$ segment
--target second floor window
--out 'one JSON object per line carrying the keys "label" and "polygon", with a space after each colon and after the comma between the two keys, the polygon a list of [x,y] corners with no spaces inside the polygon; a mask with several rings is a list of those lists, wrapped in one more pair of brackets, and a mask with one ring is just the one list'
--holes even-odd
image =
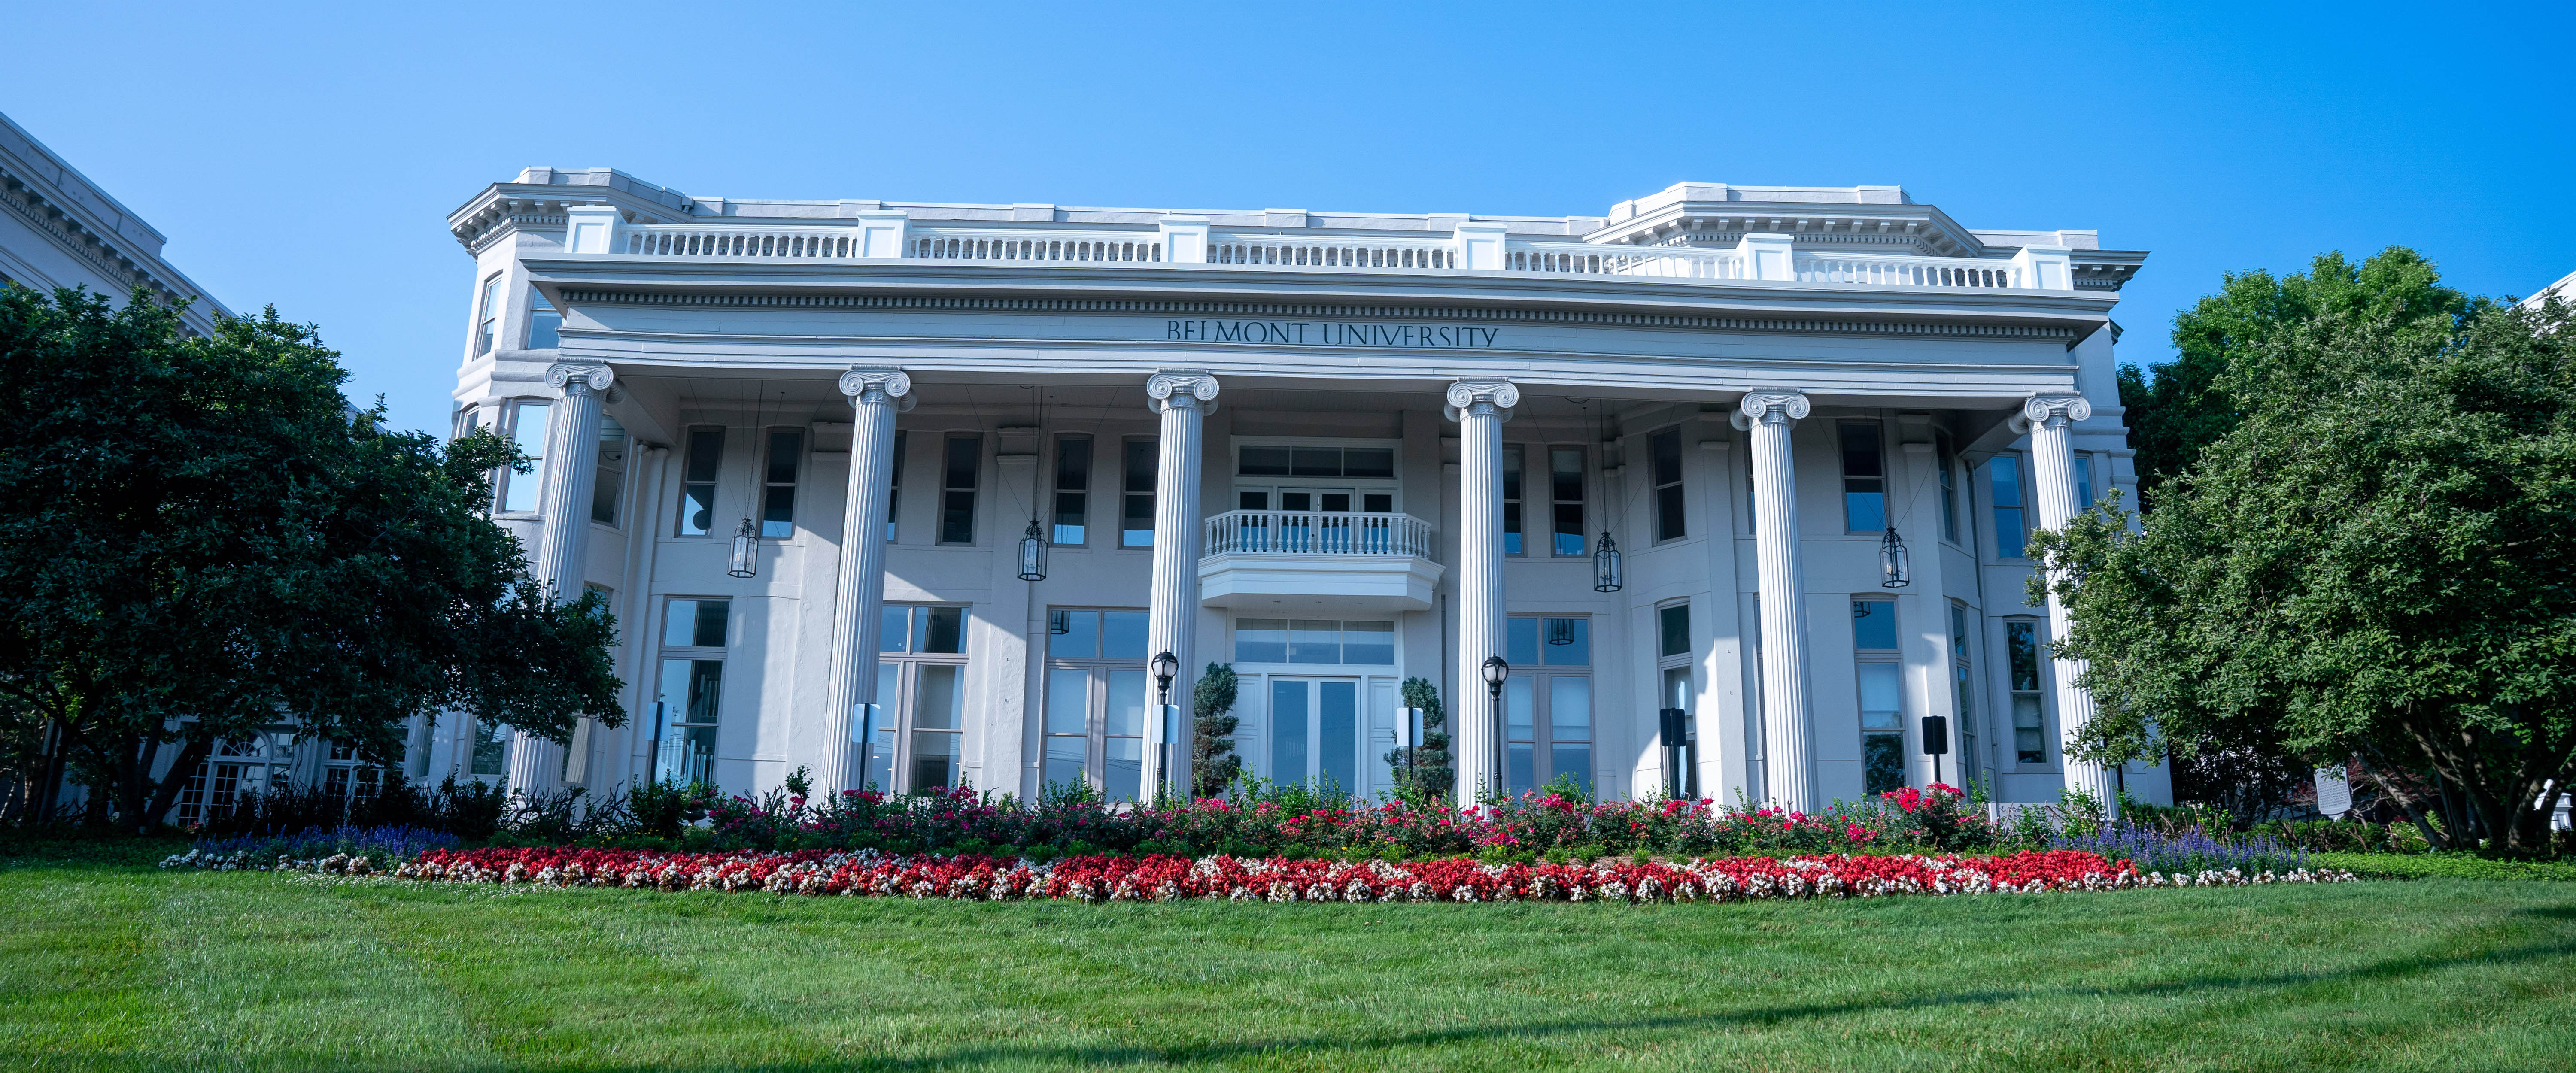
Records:
{"label": "second floor window", "polygon": [[885,540],[890,543],[896,542],[898,529],[898,510],[901,500],[900,492],[905,461],[906,433],[898,430],[894,437],[894,447],[891,460],[885,529]]}
{"label": "second floor window", "polygon": [[1521,555],[1525,552],[1524,525],[1526,488],[1523,446],[1514,444],[1502,447],[1502,496],[1504,548],[1506,555]]}
{"label": "second floor window", "polygon": [[1657,542],[1686,537],[1680,437],[1679,429],[1668,429],[1650,436],[1649,446],[1651,478],[1653,483]]}
{"label": "second floor window", "polygon": [[529,317],[526,345],[527,349],[550,349],[559,347],[559,331],[563,317],[540,292],[531,286],[529,293],[531,311]]}
{"label": "second floor window", "polygon": [[1124,441],[1120,546],[1128,548],[1151,547],[1154,540],[1158,455],[1156,439],[1134,438]]}
{"label": "second floor window", "polygon": [[618,524],[618,512],[623,483],[627,432],[614,418],[603,418],[598,450],[591,516],[594,522],[612,525]]}
{"label": "second floor window", "polygon": [[475,353],[479,355],[491,352],[496,344],[497,329],[502,304],[500,300],[503,277],[496,275],[486,281],[481,294],[476,336]]}
{"label": "second floor window", "polygon": [[2019,558],[2024,556],[2027,537],[2021,475],[2020,456],[2006,454],[1996,456],[1987,464],[1995,523],[1998,557]]}
{"label": "second floor window", "polygon": [[981,453],[981,438],[979,434],[952,434],[947,438],[943,469],[939,543],[945,544],[972,544],[975,538],[975,503]]}
{"label": "second floor window", "polygon": [[2072,459],[2073,477],[2076,488],[2076,510],[2080,512],[2090,509],[2095,503],[2093,488],[2091,460],[2089,455],[2078,454]]}
{"label": "second floor window", "polygon": [[1880,426],[1874,422],[1844,422],[1839,425],[1847,532],[1878,533],[1887,528],[1883,459]]}
{"label": "second floor window", "polygon": [[689,430],[683,467],[683,483],[678,535],[707,535],[713,531],[716,483],[719,475],[723,452],[725,431],[718,427],[700,427]]}
{"label": "second floor window", "polygon": [[794,518],[798,465],[802,452],[803,436],[801,430],[772,430],[768,436],[768,457],[765,465],[761,521],[761,536],[767,539],[785,539],[793,536],[795,531]]}
{"label": "second floor window", "polygon": [[1586,554],[1587,541],[1584,511],[1584,450],[1578,447],[1551,447],[1549,451],[1551,477],[1550,482],[1553,516],[1553,554],[1560,556],[1580,556]]}
{"label": "second floor window", "polygon": [[509,512],[532,512],[537,510],[544,472],[549,403],[541,401],[522,401],[511,406],[512,437],[517,449],[534,463],[527,473],[503,470],[505,486],[502,509]]}
{"label": "second floor window", "polygon": [[1085,543],[1092,450],[1092,441],[1089,436],[1059,436],[1057,443],[1052,544],[1078,547]]}

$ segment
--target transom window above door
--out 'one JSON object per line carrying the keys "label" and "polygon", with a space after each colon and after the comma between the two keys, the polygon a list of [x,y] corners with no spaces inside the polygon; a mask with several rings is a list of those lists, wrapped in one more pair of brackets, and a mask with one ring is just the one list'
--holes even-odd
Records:
{"label": "transom window above door", "polygon": [[1388,480],[1396,479],[1393,447],[1363,447],[1268,445],[1245,445],[1239,448],[1238,476],[1319,477]]}
{"label": "transom window above door", "polygon": [[1236,621],[1235,662],[1247,663],[1391,666],[1395,661],[1393,622],[1379,621],[1294,620],[1245,618]]}
{"label": "transom window above door", "polygon": [[1295,443],[1279,444],[1246,443],[1237,445],[1236,511],[1392,514],[1401,508],[1394,446]]}

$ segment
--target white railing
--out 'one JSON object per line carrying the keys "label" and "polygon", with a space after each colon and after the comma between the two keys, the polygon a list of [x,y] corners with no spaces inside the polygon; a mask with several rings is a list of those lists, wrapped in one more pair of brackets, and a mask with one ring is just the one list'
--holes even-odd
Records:
{"label": "white railing", "polygon": [[858,229],[847,227],[763,227],[676,225],[626,225],[622,239],[624,253],[665,256],[752,258],[850,258],[858,256],[862,239]]}
{"label": "white railing", "polygon": [[915,259],[952,259],[1015,262],[1159,262],[1165,258],[1159,233],[1094,233],[925,230],[915,229],[905,240],[903,257]]}
{"label": "white railing", "polygon": [[1798,281],[1884,285],[1978,288],[2014,288],[2023,286],[2017,267],[2009,262],[1976,259],[1903,256],[1835,256],[1800,254],[1794,259]]}
{"label": "white railing", "polygon": [[1283,553],[1430,556],[1432,527],[1425,521],[1405,514],[1385,513],[1239,510],[1206,518],[1204,555],[1235,553]]}
{"label": "white railing", "polygon": [[1448,238],[1416,238],[1288,237],[1264,235],[1216,234],[1209,237],[1207,263],[1217,264],[1341,268],[1438,269],[1459,267],[1454,241]]}
{"label": "white railing", "polygon": [[1507,242],[1504,271],[1518,272],[1617,275],[1621,276],[1688,279],[1745,279],[1742,259],[1735,251],[1676,247],[1604,246],[1580,243]]}

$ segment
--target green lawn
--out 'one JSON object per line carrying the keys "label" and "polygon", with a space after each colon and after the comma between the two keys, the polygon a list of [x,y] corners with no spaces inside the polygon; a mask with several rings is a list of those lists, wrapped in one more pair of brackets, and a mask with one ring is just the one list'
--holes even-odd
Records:
{"label": "green lawn", "polygon": [[2576,884],[2445,879],[2308,887],[1723,906],[1004,905],[435,886],[251,874],[167,874],[94,855],[89,860],[0,860],[0,1069],[600,1069],[1040,1068],[1174,1064],[1259,1068],[2052,1069],[2576,1069]]}

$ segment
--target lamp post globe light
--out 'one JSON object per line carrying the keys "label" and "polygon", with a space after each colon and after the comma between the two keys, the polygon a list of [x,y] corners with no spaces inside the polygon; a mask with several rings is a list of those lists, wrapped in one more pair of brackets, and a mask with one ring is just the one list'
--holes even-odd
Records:
{"label": "lamp post globe light", "polygon": [[1045,580],[1047,574],[1046,565],[1048,543],[1037,521],[1032,519],[1019,543],[1019,561],[1017,577],[1021,580],[1033,582]]}
{"label": "lamp post globe light", "polygon": [[1510,664],[1499,655],[1489,655],[1482,665],[1483,676],[1488,687],[1490,697],[1498,702],[1504,685],[1510,673]]}
{"label": "lamp post globe light", "polygon": [[744,518],[733,537],[728,574],[737,578],[750,578],[756,575],[757,534],[751,519]]}
{"label": "lamp post globe light", "polygon": [[1157,683],[1159,695],[1163,704],[1169,704],[1169,689],[1172,682],[1177,676],[1179,665],[1177,657],[1168,650],[1159,653],[1153,657],[1150,663],[1152,673]]}

